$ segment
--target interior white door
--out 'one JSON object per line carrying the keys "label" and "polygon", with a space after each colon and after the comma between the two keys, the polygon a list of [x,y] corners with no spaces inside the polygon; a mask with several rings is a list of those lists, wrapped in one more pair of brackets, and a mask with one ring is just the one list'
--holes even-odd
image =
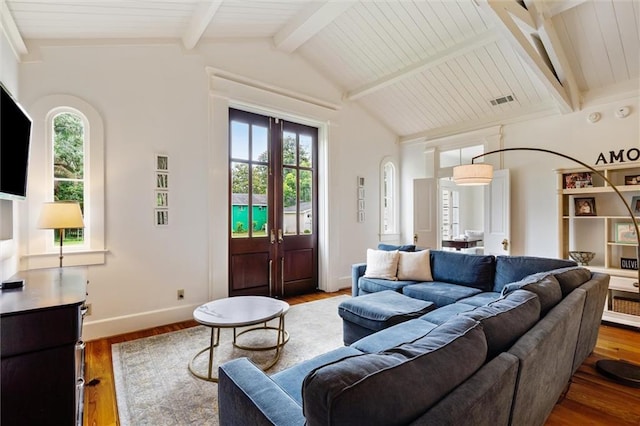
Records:
{"label": "interior white door", "polygon": [[511,246],[510,231],[510,175],[508,169],[494,171],[494,176],[491,184],[485,188],[484,241],[485,246],[484,249],[485,254],[500,255],[509,255]]}
{"label": "interior white door", "polygon": [[438,225],[437,221],[438,213],[437,188],[437,183],[435,178],[425,178],[421,179],[414,179],[413,184],[413,215],[414,221],[413,225],[414,235],[414,243],[418,246],[424,248],[436,248],[438,245]]}

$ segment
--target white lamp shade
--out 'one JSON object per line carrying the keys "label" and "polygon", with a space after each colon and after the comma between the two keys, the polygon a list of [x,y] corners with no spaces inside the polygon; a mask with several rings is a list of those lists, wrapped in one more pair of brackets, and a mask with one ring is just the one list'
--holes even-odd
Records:
{"label": "white lamp shade", "polygon": [[488,164],[469,164],[454,167],[453,172],[453,179],[456,184],[465,186],[478,185],[487,185],[491,183],[493,176],[493,166]]}
{"label": "white lamp shade", "polygon": [[82,214],[79,203],[74,201],[58,201],[44,203],[40,216],[38,224],[38,228],[43,229],[63,229],[84,228],[84,224]]}

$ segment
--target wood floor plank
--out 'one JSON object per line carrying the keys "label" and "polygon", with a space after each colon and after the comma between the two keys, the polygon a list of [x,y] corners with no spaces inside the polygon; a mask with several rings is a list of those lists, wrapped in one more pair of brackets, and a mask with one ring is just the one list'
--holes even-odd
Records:
{"label": "wood floor plank", "polygon": [[[623,386],[605,378],[596,371],[595,364],[599,359],[622,359],[640,364],[640,331],[603,324],[600,328],[596,349],[575,374],[563,398],[558,402],[546,423],[547,426],[574,426],[578,425],[609,426],[640,426],[640,389]],[[183,322],[87,342],[85,357],[86,361],[85,378],[88,384],[85,389],[84,425],[99,426],[119,425],[111,355],[111,345],[117,343],[179,330],[197,325],[195,321]],[[350,294],[350,290],[345,290],[335,293],[316,293],[285,298],[287,302],[293,305],[343,294]]]}

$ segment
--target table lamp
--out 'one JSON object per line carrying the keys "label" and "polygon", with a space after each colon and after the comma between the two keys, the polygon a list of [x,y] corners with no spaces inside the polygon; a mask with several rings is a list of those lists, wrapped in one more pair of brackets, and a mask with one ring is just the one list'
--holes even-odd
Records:
{"label": "table lamp", "polygon": [[60,262],[59,266],[62,267],[63,251],[64,229],[84,228],[84,224],[82,214],[79,203],[75,201],[57,201],[44,203],[40,216],[38,224],[38,228],[43,229],[55,229],[59,230],[60,242],[60,253],[59,258]]}

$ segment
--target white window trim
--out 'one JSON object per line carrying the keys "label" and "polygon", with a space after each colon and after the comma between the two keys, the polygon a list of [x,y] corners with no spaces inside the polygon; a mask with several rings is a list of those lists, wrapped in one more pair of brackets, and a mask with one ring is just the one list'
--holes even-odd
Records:
{"label": "white window trim", "polygon": [[[379,229],[379,238],[380,242],[398,242],[400,237],[399,208],[399,170],[397,165],[393,158],[389,156],[385,156],[380,163],[380,212],[379,216],[380,220]],[[385,195],[385,181],[384,177],[386,164],[390,164],[393,168],[394,173],[392,189],[393,193],[391,199],[393,200],[392,211],[393,217],[392,226],[389,231],[385,231],[384,226],[384,215],[385,209],[384,205]]]}
{"label": "white window trim", "polygon": [[33,121],[29,170],[29,183],[26,203],[22,207],[27,210],[20,216],[28,219],[20,223],[21,235],[27,236],[22,241],[20,269],[33,269],[59,266],[59,248],[53,243],[50,230],[37,229],[37,223],[43,203],[52,200],[53,175],[52,170],[53,153],[52,124],[53,117],[62,112],[73,112],[82,117],[85,127],[85,193],[84,208],[85,222],[88,226],[85,230],[85,243],[79,247],[64,247],[64,266],[72,266],[102,264],[105,262],[105,241],[104,146],[104,125],[101,117],[95,108],[80,98],[68,95],[52,95],[41,98],[28,109]]}

